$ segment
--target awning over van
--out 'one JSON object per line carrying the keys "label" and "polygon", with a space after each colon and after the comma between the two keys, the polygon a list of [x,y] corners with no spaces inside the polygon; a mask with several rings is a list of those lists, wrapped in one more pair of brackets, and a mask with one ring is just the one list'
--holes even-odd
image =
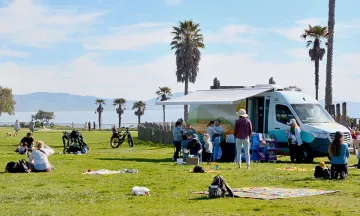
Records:
{"label": "awning over van", "polygon": [[201,90],[182,97],[174,98],[166,101],[156,102],[156,105],[180,105],[189,104],[187,105],[196,104],[235,104],[241,100],[249,97],[254,96],[267,91],[272,90],[272,88],[245,88],[241,89],[230,89],[208,90]]}

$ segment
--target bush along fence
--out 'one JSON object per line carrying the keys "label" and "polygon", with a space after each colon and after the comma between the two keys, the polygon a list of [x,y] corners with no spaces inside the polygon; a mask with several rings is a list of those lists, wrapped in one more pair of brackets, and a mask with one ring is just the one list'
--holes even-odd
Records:
{"label": "bush along fence", "polygon": [[170,144],[174,143],[172,141],[172,132],[175,126],[175,123],[169,123],[171,122],[163,123],[150,123],[146,122],[139,125],[138,126],[138,139],[142,141],[149,141],[155,143]]}

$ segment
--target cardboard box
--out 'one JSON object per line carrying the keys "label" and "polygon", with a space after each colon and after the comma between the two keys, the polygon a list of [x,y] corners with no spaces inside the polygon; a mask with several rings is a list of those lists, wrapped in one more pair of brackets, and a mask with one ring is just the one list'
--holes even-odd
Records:
{"label": "cardboard box", "polygon": [[199,158],[198,157],[195,157],[191,158],[187,158],[186,160],[186,164],[189,165],[199,165]]}

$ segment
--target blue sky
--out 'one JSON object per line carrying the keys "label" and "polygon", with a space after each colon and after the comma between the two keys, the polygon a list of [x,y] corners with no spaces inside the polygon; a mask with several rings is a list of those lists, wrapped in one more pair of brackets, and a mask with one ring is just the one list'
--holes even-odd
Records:
{"label": "blue sky", "polygon": [[[299,36],[308,25],[327,25],[328,0],[307,0],[299,1],[277,0],[270,1],[260,0],[247,1],[241,0],[226,0],[222,1],[208,0],[76,0],[1,0],[0,13],[0,70],[3,78],[0,84],[12,88],[15,94],[23,94],[40,91],[55,92],[65,92],[82,95],[92,95],[102,97],[124,97],[129,99],[142,100],[152,98],[158,86],[169,86],[176,92],[183,91],[183,84],[176,82],[174,53],[170,49],[171,29],[179,20],[190,19],[199,23],[204,35],[206,48],[202,52],[202,59],[200,63],[200,73],[195,84],[190,85],[190,90],[208,89],[214,77],[218,77],[223,85],[243,85],[265,83],[273,76],[277,83],[284,86],[295,85],[302,87],[307,93],[314,94],[314,67],[308,56],[304,41]],[[355,96],[349,94],[348,86],[357,86],[360,81],[360,46],[356,41],[360,34],[360,0],[342,0],[336,2],[336,16],[334,54],[334,95],[337,100],[357,100]],[[320,98],[324,98],[326,57],[320,67]]]}

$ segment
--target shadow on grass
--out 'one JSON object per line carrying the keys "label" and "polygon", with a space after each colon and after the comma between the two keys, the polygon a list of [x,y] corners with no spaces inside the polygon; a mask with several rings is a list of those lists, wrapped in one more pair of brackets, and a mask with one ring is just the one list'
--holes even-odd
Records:
{"label": "shadow on grass", "polygon": [[322,180],[326,181],[329,179],[317,179],[313,177],[304,177],[306,178],[302,178],[293,180],[291,181],[298,182],[304,182],[313,181],[317,181]]}
{"label": "shadow on grass", "polygon": [[[276,163],[281,164],[295,164],[293,165],[298,164],[315,164],[313,165],[318,164],[320,163],[316,162],[312,162],[310,163],[308,162],[298,163],[294,162],[294,163],[290,161],[282,161],[278,160],[277,162],[276,160]],[[326,163],[328,163],[327,161]]]}
{"label": "shadow on grass", "polygon": [[208,196],[203,195],[195,198],[188,199],[190,200],[199,201],[206,200],[210,200],[208,197]]}
{"label": "shadow on grass", "polygon": [[144,158],[98,158],[96,159],[107,161],[128,161],[133,162],[150,163],[157,163],[172,162],[171,158],[158,159]]}

